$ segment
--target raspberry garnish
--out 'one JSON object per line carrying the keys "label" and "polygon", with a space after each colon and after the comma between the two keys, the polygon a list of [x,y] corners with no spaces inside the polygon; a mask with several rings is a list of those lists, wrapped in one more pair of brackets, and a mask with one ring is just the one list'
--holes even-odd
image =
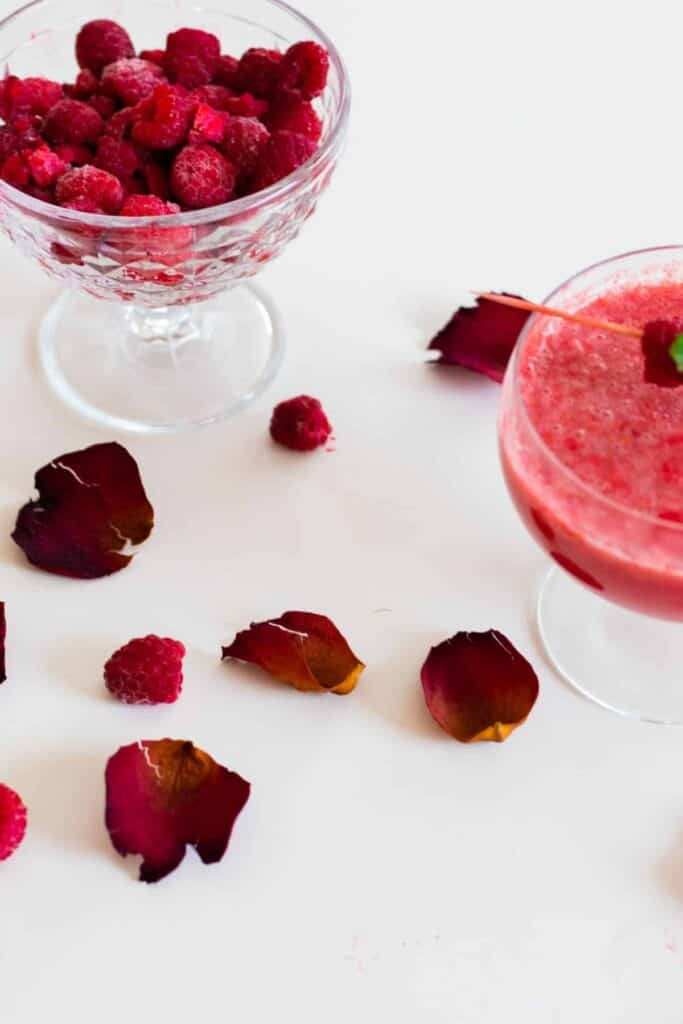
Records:
{"label": "raspberry garnish", "polygon": [[[56,201],[63,206],[84,200],[93,205],[106,214],[115,214],[120,211],[124,200],[124,189],[119,179],[106,171],[90,165],[70,170],[59,179],[56,188]],[[81,208],[70,205],[72,209]]]}
{"label": "raspberry garnish", "polygon": [[310,138],[291,132],[279,131],[272,134],[259,157],[250,186],[250,192],[258,191],[271,185],[289,175],[308,160],[316,152],[317,146]]}
{"label": "raspberry garnish", "polygon": [[77,144],[94,144],[102,134],[104,129],[104,122],[101,116],[90,106],[78,100],[64,99],[52,107],[45,120],[44,133],[47,139],[54,144],[68,143]]}
{"label": "raspberry garnish", "polygon": [[25,836],[27,824],[27,811],[23,802],[17,793],[5,785],[0,784],[0,862],[8,859],[20,845]]}
{"label": "raspberry garnish", "polygon": [[297,95],[288,94],[280,97],[272,104],[264,120],[271,132],[280,131],[288,131],[303,135],[317,143],[320,139],[322,132],[322,122],[311,103],[300,99]]}
{"label": "raspberry garnish", "polygon": [[324,47],[312,40],[293,44],[286,52],[280,68],[278,84],[281,89],[296,91],[304,99],[311,100],[322,94],[326,86],[329,69],[329,56]]}
{"label": "raspberry garnish", "polygon": [[240,175],[252,173],[265,146],[270,136],[268,129],[258,120],[238,116],[230,118],[224,132],[222,143],[220,148],[239,171]]}
{"label": "raspberry garnish", "polygon": [[141,163],[138,151],[133,144],[125,140],[104,136],[99,142],[94,164],[97,168],[107,171],[117,177],[129,191],[132,186],[134,177],[141,169]]}
{"label": "raspberry garnish", "polygon": [[325,444],[331,435],[332,429],[319,400],[306,395],[302,395],[278,404],[273,411],[270,427],[271,436],[278,443],[293,450],[302,451],[310,451]]}
{"label": "raspberry garnish", "polygon": [[135,50],[128,34],[122,27],[115,22],[105,19],[99,19],[90,22],[83,26],[77,37],[76,44],[76,55],[78,63],[81,68],[87,68],[99,75],[104,67],[120,59],[135,56]]}
{"label": "raspberry garnish", "polygon": [[646,382],[656,384],[662,387],[673,388],[683,386],[683,365],[679,367],[679,357],[680,341],[683,337],[680,324],[665,320],[658,320],[647,323],[643,329],[641,345],[644,358],[644,378]]}
{"label": "raspberry garnish", "polygon": [[171,175],[171,189],[174,196],[183,206],[192,209],[200,209],[220,204],[228,201],[234,193],[236,174],[233,164],[210,145],[188,145],[178,155],[173,164]]}
{"label": "raspberry garnish", "polygon": [[164,63],[164,68],[170,80],[191,89],[211,82],[218,65],[220,57],[220,43],[216,36],[203,31],[189,28],[183,28],[168,35]]}
{"label": "raspberry garnish", "polygon": [[246,51],[240,60],[236,76],[237,86],[242,92],[248,92],[259,98],[270,98],[278,81],[279,71],[283,56],[280,51],[261,48],[253,48]]}
{"label": "raspberry garnish", "polygon": [[134,639],[115,652],[105,665],[104,676],[107,689],[120,701],[130,704],[147,704],[174,703],[181,693],[183,680],[182,664],[185,653],[185,646],[176,640],[150,635],[143,638]]}
{"label": "raspberry garnish", "polygon": [[163,216],[177,214],[181,212],[180,208],[176,203],[166,202],[154,195],[145,195],[140,194],[127,196],[119,215],[126,217]]}
{"label": "raspberry garnish", "polygon": [[163,70],[157,64],[137,58],[126,58],[109,65],[102,71],[101,86],[103,92],[118,99],[126,106],[134,106],[146,97],[159,85],[167,80]]}
{"label": "raspberry garnish", "polygon": [[162,85],[133,109],[132,126],[132,136],[135,141],[151,149],[171,149],[185,141],[189,130],[193,114],[193,103],[189,95],[181,86]]}

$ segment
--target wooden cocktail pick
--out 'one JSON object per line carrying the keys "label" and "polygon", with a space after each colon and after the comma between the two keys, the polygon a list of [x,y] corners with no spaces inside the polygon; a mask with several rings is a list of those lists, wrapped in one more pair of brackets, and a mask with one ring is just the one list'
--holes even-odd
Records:
{"label": "wooden cocktail pick", "polygon": [[642,329],[609,321],[605,321],[567,312],[540,304],[533,303],[526,300],[490,292],[473,291],[473,294],[482,299],[508,306],[559,318],[592,328],[600,329],[624,335],[642,339],[643,335]]}

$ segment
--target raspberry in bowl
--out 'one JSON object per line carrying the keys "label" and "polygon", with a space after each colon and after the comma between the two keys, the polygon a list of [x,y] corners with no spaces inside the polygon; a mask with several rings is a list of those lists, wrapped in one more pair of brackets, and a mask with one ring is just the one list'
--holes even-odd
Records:
{"label": "raspberry in bowl", "polygon": [[111,428],[158,434],[215,422],[244,407],[272,381],[283,355],[283,329],[273,303],[249,281],[299,233],[330,181],[344,141],[350,102],[348,77],[336,48],[316,25],[281,0],[235,0],[227,13],[182,1],[164,0],[153,8],[128,0],[102,5],[81,0],[39,0],[0,22],[0,51],[9,74],[0,84],[0,225],[18,247],[69,286],[48,312],[39,331],[42,361],[52,386],[73,408]]}

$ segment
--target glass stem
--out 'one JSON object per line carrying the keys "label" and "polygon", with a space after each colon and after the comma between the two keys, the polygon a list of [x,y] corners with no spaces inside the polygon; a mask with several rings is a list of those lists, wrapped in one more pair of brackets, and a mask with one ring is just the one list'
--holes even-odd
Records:
{"label": "glass stem", "polygon": [[127,317],[130,329],[140,339],[151,344],[168,346],[176,348],[197,337],[199,330],[191,314],[186,307],[168,307],[150,308],[131,306],[128,311]]}

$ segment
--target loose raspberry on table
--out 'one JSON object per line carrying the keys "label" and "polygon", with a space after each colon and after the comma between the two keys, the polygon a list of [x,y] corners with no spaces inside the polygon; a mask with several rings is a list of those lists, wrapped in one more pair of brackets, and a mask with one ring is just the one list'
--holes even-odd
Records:
{"label": "loose raspberry on table", "polygon": [[278,404],[273,411],[270,427],[271,436],[278,443],[293,450],[302,451],[310,451],[325,444],[332,433],[332,428],[324,412],[320,401],[310,396],[302,395]]}
{"label": "loose raspberry on table", "polygon": [[282,95],[272,104],[264,120],[270,131],[288,131],[303,135],[317,143],[321,139],[322,129],[322,121],[310,102],[299,99],[297,95]]}
{"label": "loose raspberry on table", "polygon": [[259,157],[248,187],[251,193],[267,187],[284,178],[304,164],[317,150],[316,144],[310,138],[291,132],[279,131],[272,134]]}
{"label": "loose raspberry on table", "polygon": [[195,112],[191,129],[189,135],[189,143],[200,144],[206,142],[218,143],[222,140],[230,116],[223,113],[204,103],[199,103]]}
{"label": "loose raspberry on table", "polygon": [[227,55],[221,55],[214,73],[213,79],[215,83],[232,88],[236,88],[237,77],[239,65],[239,60],[233,56]]}
{"label": "loose raspberry on table", "polygon": [[75,201],[86,200],[92,203],[106,214],[115,214],[119,212],[124,202],[124,188],[118,178],[106,171],[89,165],[66,172],[58,181],[56,187],[56,199],[58,204],[63,206]]}
{"label": "loose raspberry on table", "polygon": [[98,74],[102,71],[104,67],[120,59],[135,56],[135,49],[127,32],[115,22],[107,19],[98,19],[85,24],[78,34],[76,42],[76,57],[80,68],[87,68]]}
{"label": "loose raspberry on table", "polygon": [[132,128],[133,140],[151,149],[171,149],[185,141],[191,124],[194,104],[190,96],[182,86],[160,85],[153,92],[133,109]]}
{"label": "loose raspberry on table", "polygon": [[104,667],[104,676],[107,689],[119,700],[129,704],[146,705],[164,703],[174,703],[181,694],[183,679],[183,658],[186,650],[183,644],[173,639],[149,635],[143,638],[134,639],[115,652]]}
{"label": "loose raspberry on table", "polygon": [[107,171],[119,179],[129,191],[134,178],[141,169],[142,165],[138,151],[133,144],[125,140],[121,140],[111,137],[105,136],[99,141],[94,164],[97,168]]}
{"label": "loose raspberry on table", "polygon": [[262,48],[253,48],[246,51],[240,59],[236,78],[237,88],[243,92],[248,92],[259,98],[270,98],[279,80],[279,70],[284,55],[279,51]]}
{"label": "loose raspberry on table", "polygon": [[171,173],[171,191],[175,198],[185,207],[192,209],[200,209],[220,204],[228,201],[234,193],[236,178],[236,170],[232,163],[210,145],[187,145],[175,158]]}
{"label": "loose raspberry on table", "polygon": [[155,195],[128,195],[120,212],[121,217],[134,217],[163,216],[177,214],[182,211],[176,203],[166,202]]}
{"label": "loose raspberry on table", "polygon": [[294,44],[285,52],[280,68],[278,85],[281,89],[298,92],[302,99],[311,100],[322,94],[326,86],[329,69],[329,56],[325,48],[313,41],[305,41]]}
{"label": "loose raspberry on table", "polygon": [[16,850],[24,839],[27,826],[27,810],[23,802],[17,793],[4,784],[0,784],[0,862],[8,859]]}
{"label": "loose raspberry on table", "polygon": [[229,104],[236,94],[232,89],[221,85],[214,84],[210,84],[197,88],[192,91],[192,97],[196,102],[206,104],[219,111],[227,111],[229,108]]}
{"label": "loose raspberry on table", "polygon": [[154,63],[137,58],[125,58],[107,66],[102,73],[101,88],[104,93],[119,100],[126,106],[134,106],[146,97],[159,85],[167,81],[163,69]]}
{"label": "loose raspberry on table", "polygon": [[104,129],[104,122],[101,116],[87,104],[77,100],[63,99],[52,107],[45,120],[44,129],[45,137],[53,144],[69,143],[76,144],[94,144],[102,134]]}
{"label": "loose raspberry on table", "polygon": [[268,129],[259,121],[251,118],[239,117],[231,117],[226,127],[220,147],[222,151],[235,166],[241,174],[249,174],[253,172],[260,156],[270,136]]}
{"label": "loose raspberry on table", "polygon": [[27,154],[26,158],[34,183],[41,189],[51,188],[62,175],[68,170],[69,166],[59,155],[46,146],[41,146]]}
{"label": "loose raspberry on table", "polygon": [[45,115],[57,103],[64,97],[64,89],[60,84],[43,78],[33,77],[22,79],[12,76],[7,76],[0,84],[0,116],[7,121],[11,121],[21,114],[30,114]]}
{"label": "loose raspberry on table", "polygon": [[162,49],[152,49],[150,50],[144,50],[139,53],[139,58],[156,64],[163,68],[163,65],[166,51]]}
{"label": "loose raspberry on table", "polygon": [[218,66],[220,55],[220,42],[215,35],[197,29],[183,28],[168,35],[164,63],[164,68],[170,80],[183,85],[188,88],[193,88],[210,83]]}

